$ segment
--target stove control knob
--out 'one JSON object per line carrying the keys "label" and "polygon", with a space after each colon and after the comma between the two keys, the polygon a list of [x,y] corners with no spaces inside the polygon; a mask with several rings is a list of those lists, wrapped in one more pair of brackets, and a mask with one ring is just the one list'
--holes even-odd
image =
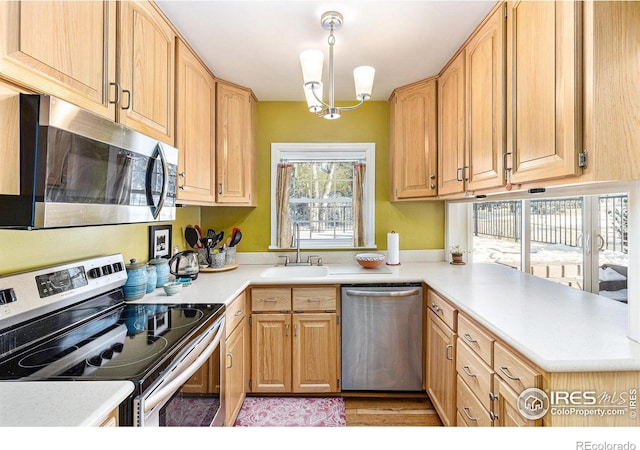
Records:
{"label": "stove control knob", "polygon": [[98,267],[90,269],[88,273],[90,278],[99,278],[102,276],[102,272],[101,268]]}
{"label": "stove control knob", "polygon": [[0,304],[6,304],[14,302],[17,300],[15,292],[13,288],[8,288],[10,289],[5,289],[0,291]]}
{"label": "stove control knob", "polygon": [[111,349],[112,349],[114,353],[121,353],[124,347],[124,344],[122,343],[117,343],[113,345],[112,345]]}
{"label": "stove control knob", "polygon": [[102,352],[100,356],[104,359],[109,360],[113,358],[114,352],[112,349],[107,349]]}
{"label": "stove control knob", "polygon": [[87,361],[91,366],[98,367],[102,364],[102,360],[101,356],[97,355],[88,359]]}

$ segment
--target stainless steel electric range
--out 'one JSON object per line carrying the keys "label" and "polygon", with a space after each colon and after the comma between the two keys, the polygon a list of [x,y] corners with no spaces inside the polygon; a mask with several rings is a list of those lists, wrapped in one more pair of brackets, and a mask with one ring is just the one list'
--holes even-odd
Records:
{"label": "stainless steel electric range", "polygon": [[[116,254],[88,259],[6,276],[0,278],[0,381],[129,380],[135,384],[134,392],[120,407],[120,424],[135,426],[171,426],[222,425],[224,418],[224,405],[220,393],[220,357],[223,353],[224,304],[145,304],[124,302],[123,287],[128,277],[122,255]],[[209,368],[206,383],[194,376],[203,367]]]}

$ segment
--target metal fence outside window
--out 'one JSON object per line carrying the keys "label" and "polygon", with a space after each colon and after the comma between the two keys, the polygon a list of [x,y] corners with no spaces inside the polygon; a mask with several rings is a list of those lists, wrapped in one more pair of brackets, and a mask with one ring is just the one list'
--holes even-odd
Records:
{"label": "metal fence outside window", "polygon": [[[582,247],[582,198],[566,198],[564,199],[531,200],[531,218],[530,222],[532,242],[551,244],[561,244],[573,247]],[[511,240],[517,242],[521,240],[521,233],[522,201],[504,201],[473,203],[473,223],[475,236],[485,236]],[[600,196],[600,223],[601,235],[604,242],[603,249],[627,253],[627,195],[622,195]]]}

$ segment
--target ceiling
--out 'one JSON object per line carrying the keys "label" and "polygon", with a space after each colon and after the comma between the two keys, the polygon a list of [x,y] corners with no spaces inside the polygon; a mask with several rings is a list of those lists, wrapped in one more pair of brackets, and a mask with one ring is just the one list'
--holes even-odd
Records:
{"label": "ceiling", "polygon": [[328,32],[320,26],[320,17],[325,11],[336,10],[344,16],[344,26],[335,32],[334,60],[336,101],[355,101],[352,71],[358,65],[372,65],[376,70],[372,100],[387,100],[394,88],[437,74],[494,5],[496,1],[366,0],[318,1],[311,0],[263,1],[246,0],[171,1],[156,0],[158,5],[217,77],[252,89],[260,101],[304,101],[303,82],[298,53],[308,48],[321,49],[325,55],[324,71],[325,97],[328,97]]}

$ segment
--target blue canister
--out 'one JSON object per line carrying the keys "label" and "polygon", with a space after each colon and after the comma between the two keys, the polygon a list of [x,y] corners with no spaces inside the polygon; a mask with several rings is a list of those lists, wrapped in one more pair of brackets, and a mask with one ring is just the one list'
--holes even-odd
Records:
{"label": "blue canister", "polygon": [[147,276],[146,293],[149,293],[153,292],[156,287],[157,279],[157,275],[155,266],[151,265],[146,266]]}
{"label": "blue canister", "polygon": [[127,280],[123,288],[124,292],[125,300],[135,300],[141,298],[145,295],[147,286],[147,277],[146,264],[142,263],[138,263],[135,259],[131,259],[129,264],[126,265],[127,273]]}
{"label": "blue canister", "polygon": [[155,267],[157,278],[156,283],[156,287],[160,287],[169,282],[170,273],[169,260],[164,258],[157,258],[149,261],[149,264]]}

